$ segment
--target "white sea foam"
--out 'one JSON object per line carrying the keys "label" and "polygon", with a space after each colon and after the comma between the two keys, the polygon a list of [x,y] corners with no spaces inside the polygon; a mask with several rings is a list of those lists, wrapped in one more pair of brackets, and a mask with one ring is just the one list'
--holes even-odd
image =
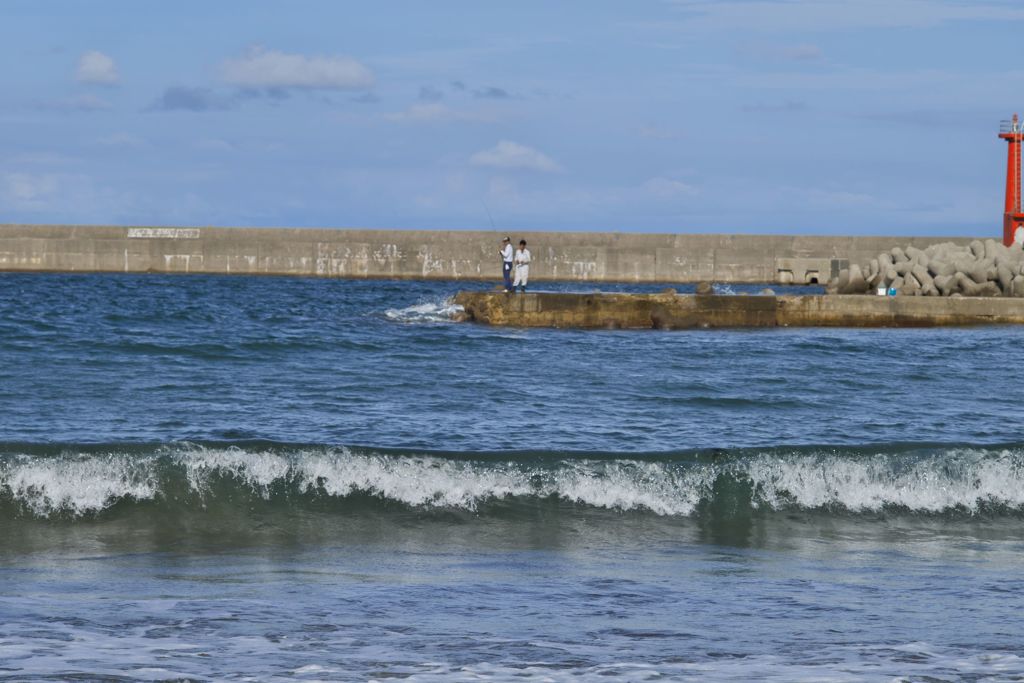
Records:
{"label": "white sea foam", "polygon": [[143,500],[155,497],[159,484],[154,478],[155,473],[146,460],[133,460],[121,455],[105,456],[84,456],[53,459],[38,459],[21,456],[0,470],[0,494],[6,489],[12,497],[38,516],[46,516],[57,511],[64,511],[79,515],[104,509],[119,500],[129,498]]}
{"label": "white sea foam", "polygon": [[529,480],[522,471],[502,466],[483,467],[466,462],[429,457],[400,457],[373,455],[348,455],[344,457],[322,455],[303,459],[296,464],[297,475],[305,491],[321,490],[329,495],[342,496],[357,492],[363,492],[398,501],[409,505],[474,509],[481,500],[534,493]]}
{"label": "white sea foam", "polygon": [[598,507],[623,510],[646,509],[661,515],[691,515],[701,500],[709,497],[717,474],[712,467],[674,468],[663,463],[632,461],[617,461],[601,464],[597,472],[593,461],[582,461],[560,469],[548,484],[546,495],[555,495],[570,501]]}
{"label": "white sea foam", "polygon": [[912,460],[896,455],[880,455],[852,458],[829,456],[793,456],[782,458],[763,455],[741,465],[755,487],[754,503],[774,508],[794,505],[805,508],[839,506],[852,511],[878,511],[889,505],[922,512],[939,512],[956,509],[978,512],[983,505],[1024,508],[1024,460],[1019,452],[1003,451],[995,453],[979,450],[961,449]]}
{"label": "white sea foam", "polygon": [[406,681],[422,683],[437,681],[517,681],[525,678],[556,682],[572,682],[584,680],[670,680],[730,683],[753,680],[782,683],[797,681],[827,681],[835,683],[873,682],[884,683],[909,680],[1018,680],[1024,668],[1024,660],[1015,653],[931,646],[925,643],[913,643],[901,646],[834,646],[810,652],[804,657],[764,654],[693,661],[674,661],[654,664],[630,660],[573,668],[554,668],[538,662],[521,668],[483,662],[466,665],[452,665],[439,662],[410,667],[404,672]]}
{"label": "white sea foam", "polygon": [[690,515],[703,498],[709,497],[716,474],[712,467],[675,468],[668,464],[623,460],[610,462],[583,460],[558,462],[554,467],[523,467],[514,462],[485,463],[426,456],[397,456],[374,454],[356,454],[345,451],[307,451],[287,458],[279,455],[216,451],[194,452],[183,458],[194,490],[209,488],[203,476],[227,473],[242,480],[253,489],[265,493],[273,482],[287,480],[305,493],[342,497],[358,492],[414,506],[456,508],[475,510],[484,502],[518,496],[553,497],[580,504],[616,510],[646,509],[662,515]]}
{"label": "white sea foam", "polygon": [[392,308],[385,311],[384,315],[389,319],[397,322],[410,323],[449,322],[459,313],[463,312],[463,307],[449,299],[441,302],[426,302],[399,309]]}
{"label": "white sea foam", "polygon": [[[393,631],[371,637],[352,637],[350,627],[318,634],[300,633],[306,646],[297,647],[293,638],[230,634],[219,619],[202,619],[208,626],[198,629],[187,627],[189,620],[175,620],[166,628],[152,628],[153,620],[168,621],[175,611],[145,612],[155,601],[124,601],[131,613],[150,616],[116,628],[103,628],[89,620],[73,627],[52,619],[45,624],[46,630],[63,637],[58,648],[42,637],[36,613],[42,604],[61,614],[59,599],[45,595],[24,606],[29,619],[8,618],[5,625],[11,634],[2,644],[10,680],[52,680],[54,671],[87,670],[95,678],[117,679],[130,671],[133,680],[155,681],[211,678],[210,659],[200,655],[215,649],[219,671],[230,670],[238,680],[282,681],[401,680],[425,683],[440,681],[514,681],[533,680],[571,683],[600,680],[670,680],[719,683],[818,681],[887,683],[912,680],[1019,681],[1024,670],[1024,660],[1016,651],[979,647],[934,645],[926,642],[899,643],[827,644],[816,642],[787,653],[757,653],[744,656],[674,656],[672,652],[653,652],[638,645],[619,646],[581,641],[580,637],[545,643],[545,648],[579,655],[572,665],[523,658],[515,647],[501,649],[502,656],[450,657],[450,638],[429,638],[414,629],[412,637]],[[279,617],[276,633],[291,625],[292,612],[279,615],[269,611],[278,606],[261,603],[253,621],[259,628],[269,612]],[[460,640],[471,653],[479,654],[487,637],[473,633]],[[193,600],[188,609],[201,612],[212,601]],[[492,639],[489,655],[504,643]]]}
{"label": "white sea foam", "polygon": [[717,295],[736,295],[737,293],[730,284],[726,283],[713,283],[713,292]]}
{"label": "white sea foam", "polygon": [[716,483],[722,480],[737,495],[750,495],[750,505],[770,509],[844,509],[858,513],[894,508],[931,513],[956,510],[974,513],[986,508],[1024,509],[1024,454],[1012,450],[951,449],[924,456],[901,454],[858,455],[770,453],[717,462],[566,459],[537,464],[453,459],[441,457],[352,452],[346,449],[313,449],[284,452],[198,447],[179,447],[152,454],[74,454],[46,457],[21,455],[0,458],[0,498],[11,499],[32,515],[45,516],[58,512],[77,516],[101,511],[120,501],[195,496],[201,501],[215,494],[215,483],[241,486],[266,499],[282,489],[304,495],[340,498],[359,493],[418,507],[477,510],[487,502],[518,497],[551,498],[586,506],[623,511],[644,510],[661,515],[689,515],[715,496]]}
{"label": "white sea foam", "polygon": [[208,493],[212,479],[226,475],[242,482],[264,498],[269,498],[271,486],[276,482],[285,480],[290,475],[291,465],[288,459],[280,455],[267,452],[253,452],[235,448],[219,449],[195,448],[176,454],[173,459],[184,468],[190,490],[203,494]]}

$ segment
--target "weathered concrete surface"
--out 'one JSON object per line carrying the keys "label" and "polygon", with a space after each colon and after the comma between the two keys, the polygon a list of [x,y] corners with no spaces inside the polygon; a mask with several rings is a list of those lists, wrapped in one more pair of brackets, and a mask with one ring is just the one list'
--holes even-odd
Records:
{"label": "weathered concrete surface", "polygon": [[[0,225],[0,271],[119,272],[253,274],[370,278],[500,279],[500,265],[496,251],[502,233],[471,231],[400,231],[376,230],[125,227]],[[554,280],[644,282],[735,282],[825,283],[853,262],[864,261],[897,245],[927,246],[943,238],[774,236],[766,235],[513,232],[514,239],[527,238],[533,257],[531,280]]]}
{"label": "weathered concrete surface", "polygon": [[681,329],[735,327],[921,327],[996,324],[1024,324],[1024,300],[991,298],[944,298],[853,296],[698,296],[673,294],[602,294],[465,292],[455,296],[455,302],[463,307],[466,320],[500,326],[627,329]]}

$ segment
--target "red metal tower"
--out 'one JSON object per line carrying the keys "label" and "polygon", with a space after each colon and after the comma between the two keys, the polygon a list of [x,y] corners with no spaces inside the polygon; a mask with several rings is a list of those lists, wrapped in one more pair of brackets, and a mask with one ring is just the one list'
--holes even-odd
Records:
{"label": "red metal tower", "polygon": [[1024,125],[1019,120],[1016,113],[1011,121],[1001,121],[999,137],[1008,142],[1008,154],[1005,201],[1003,243],[1008,246],[1015,241],[1024,242],[1024,212],[1022,212],[1021,179],[1021,145],[1024,140]]}

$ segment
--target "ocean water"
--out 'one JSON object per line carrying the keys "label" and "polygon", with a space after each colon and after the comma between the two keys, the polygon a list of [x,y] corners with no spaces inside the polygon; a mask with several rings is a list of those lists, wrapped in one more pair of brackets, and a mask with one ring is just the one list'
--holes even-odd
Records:
{"label": "ocean water", "polygon": [[[1024,444],[1020,424],[1021,373],[1016,357],[1024,332],[1010,327],[940,330],[569,331],[502,329],[449,322],[452,293],[492,283],[360,281],[192,276],[0,275],[0,681],[322,681],[349,680],[1024,681]],[[601,286],[626,291],[658,291],[661,287]],[[583,284],[543,285],[569,291]]]}

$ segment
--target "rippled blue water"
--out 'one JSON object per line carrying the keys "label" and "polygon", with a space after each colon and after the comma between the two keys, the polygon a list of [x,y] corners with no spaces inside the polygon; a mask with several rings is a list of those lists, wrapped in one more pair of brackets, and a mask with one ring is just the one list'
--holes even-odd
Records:
{"label": "rippled blue water", "polygon": [[[539,678],[657,680],[1022,680],[1024,453],[1019,424],[1018,327],[935,330],[579,331],[497,329],[447,322],[448,298],[460,288],[492,284],[159,276],[3,275],[0,279],[0,680],[360,680],[398,677],[420,680]],[[601,287],[654,292],[662,287]]]}

